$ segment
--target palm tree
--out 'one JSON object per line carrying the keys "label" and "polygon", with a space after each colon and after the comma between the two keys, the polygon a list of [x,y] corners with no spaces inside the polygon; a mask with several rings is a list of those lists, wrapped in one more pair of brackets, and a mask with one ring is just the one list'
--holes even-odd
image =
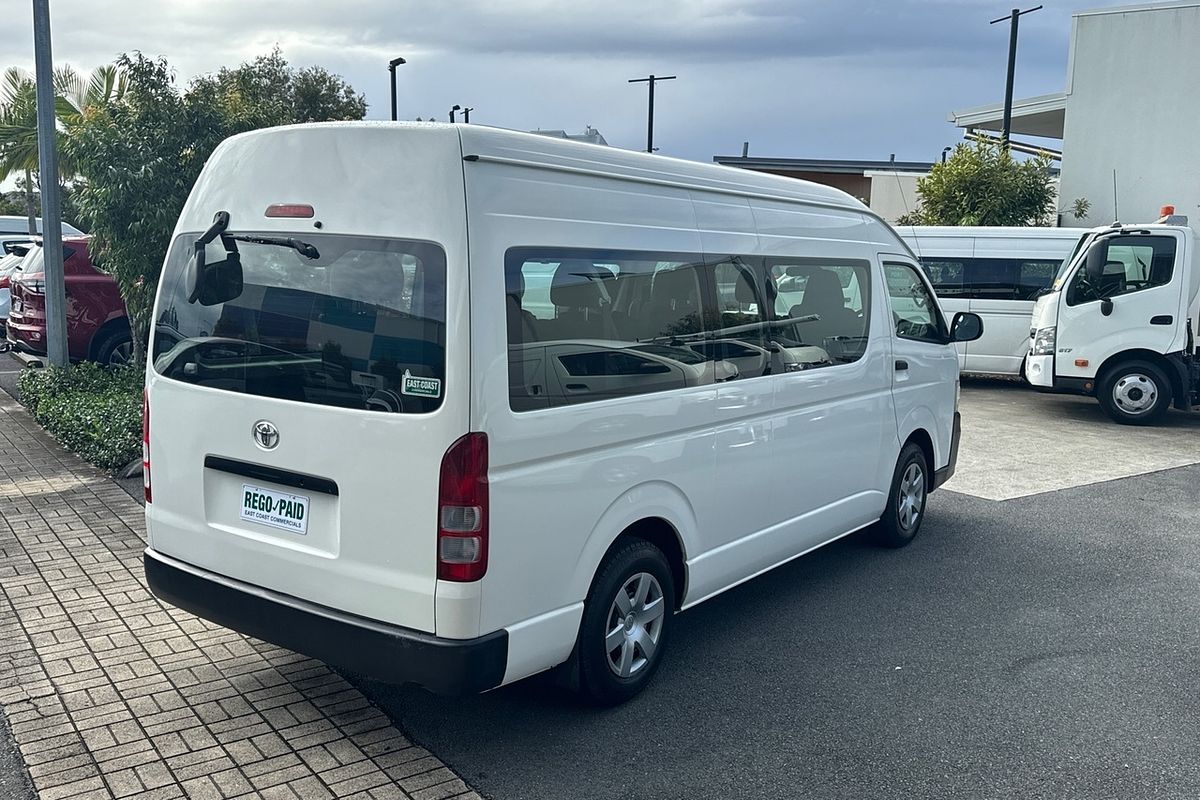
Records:
{"label": "palm tree", "polygon": [[36,110],[36,86],[32,78],[18,68],[8,68],[0,79],[0,182],[15,173],[24,172],[24,189],[30,234],[36,234],[36,208],[33,196],[33,174],[38,168],[38,156]]}
{"label": "palm tree", "polygon": [[[8,68],[0,78],[0,182],[15,173],[24,173],[24,187],[30,234],[36,233],[36,206],[33,195],[34,174],[40,169],[37,138],[36,85],[33,78],[19,68]],[[89,110],[119,101],[125,93],[126,83],[124,72],[114,65],[106,65],[98,68],[86,79],[69,66],[56,69],[54,76],[56,118],[59,123],[59,181],[66,180],[77,175],[77,167],[66,148],[62,147],[62,140],[72,127],[80,122]]]}

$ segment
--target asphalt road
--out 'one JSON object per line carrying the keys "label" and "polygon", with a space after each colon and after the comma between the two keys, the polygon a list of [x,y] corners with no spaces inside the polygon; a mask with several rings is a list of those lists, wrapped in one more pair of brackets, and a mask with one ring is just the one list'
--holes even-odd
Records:
{"label": "asphalt road", "polygon": [[485,796],[500,798],[1016,798],[1200,798],[1200,537],[1195,510],[1200,467],[1192,466],[997,503],[943,490],[932,496],[922,536],[903,551],[880,551],[854,536],[765,575],[678,617],[668,658],[648,693],[622,707],[602,712],[583,709],[544,682],[529,681],[478,697],[446,699],[412,689],[359,683],[414,739],[432,749]]}

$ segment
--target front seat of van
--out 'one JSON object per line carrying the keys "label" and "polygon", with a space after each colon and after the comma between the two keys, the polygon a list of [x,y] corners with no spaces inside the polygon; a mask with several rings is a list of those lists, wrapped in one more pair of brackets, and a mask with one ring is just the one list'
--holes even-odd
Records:
{"label": "front seat of van", "polygon": [[797,333],[803,343],[820,345],[827,339],[842,336],[862,336],[863,322],[854,311],[846,307],[841,282],[834,272],[824,269],[817,269],[808,276],[801,302],[790,309],[789,316],[795,318],[815,315],[817,319],[796,325]]}

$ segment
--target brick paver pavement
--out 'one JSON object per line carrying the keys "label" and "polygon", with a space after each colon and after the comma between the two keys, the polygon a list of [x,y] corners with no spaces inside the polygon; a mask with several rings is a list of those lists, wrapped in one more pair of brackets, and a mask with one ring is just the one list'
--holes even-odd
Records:
{"label": "brick paver pavement", "polygon": [[141,506],[110,480],[60,447],[11,399],[0,394],[0,684],[0,700],[37,791],[44,800],[139,797],[154,798],[411,798],[415,800],[477,796],[432,754],[408,741],[368,700],[324,664],[220,628],[157,601],[147,590],[140,561],[145,537]]}

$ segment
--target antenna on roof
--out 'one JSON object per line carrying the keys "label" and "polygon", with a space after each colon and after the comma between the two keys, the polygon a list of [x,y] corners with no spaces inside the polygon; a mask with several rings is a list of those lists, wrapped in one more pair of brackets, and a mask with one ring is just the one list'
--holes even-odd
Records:
{"label": "antenna on roof", "polygon": [[1114,224],[1119,225],[1118,197],[1117,182],[1117,171],[1114,167],[1113,172],[1113,184],[1114,206]]}

